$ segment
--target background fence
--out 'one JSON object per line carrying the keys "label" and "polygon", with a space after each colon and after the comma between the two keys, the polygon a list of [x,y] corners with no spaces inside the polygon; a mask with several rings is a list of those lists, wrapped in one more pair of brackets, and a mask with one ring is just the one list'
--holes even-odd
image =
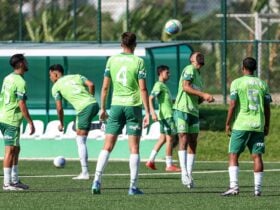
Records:
{"label": "background fence", "polygon": [[[152,44],[162,42],[177,44],[186,42],[194,50],[203,52],[206,57],[206,65],[203,69],[203,76],[206,90],[214,94],[221,95],[221,103],[226,103],[226,97],[230,82],[241,74],[241,63],[244,57],[252,56],[258,59],[258,75],[269,83],[271,91],[274,95],[274,101],[279,102],[277,95],[279,91],[280,66],[279,51],[280,41],[279,11],[280,7],[279,1],[273,0],[213,0],[209,1],[201,0],[74,0],[0,0],[1,5],[0,10],[0,48],[4,49],[9,48],[11,43],[27,44],[42,43],[84,43],[98,47],[102,44],[119,42],[119,38],[122,32],[129,30],[135,32],[140,43],[144,42]],[[31,69],[36,69],[37,73],[31,71],[26,76],[28,80],[37,81],[41,85],[43,84],[44,93],[48,94],[48,80],[47,63],[66,62],[68,73],[80,73],[98,79],[102,76],[107,57],[100,58],[96,61],[89,55],[78,60],[74,58],[54,57],[50,54],[49,58],[34,58],[30,61]],[[184,65],[188,63],[188,53],[180,55],[181,65],[175,65],[178,60],[176,55],[177,51],[173,51],[175,55],[169,54],[169,58],[175,58],[171,61],[164,59],[165,54],[163,49],[153,49],[154,52],[158,51],[154,61],[155,65],[151,65],[151,56],[146,57],[147,68],[154,68],[156,64],[164,63],[170,65],[176,73],[172,75],[177,78]],[[172,18],[180,19],[184,29],[179,34],[169,37],[163,33],[163,27],[166,21]],[[37,109],[42,101],[48,102],[44,95],[34,90],[34,94],[31,90],[30,98],[34,100],[33,107]],[[1,57],[1,79],[10,69],[6,57]],[[173,93],[177,92],[176,81],[171,80],[169,84]],[[157,78],[151,73],[148,77],[151,82]],[[98,69],[94,73],[88,69]],[[150,73],[156,69],[149,69]],[[149,90],[153,85],[149,83]],[[35,101],[40,98],[40,102]]]}

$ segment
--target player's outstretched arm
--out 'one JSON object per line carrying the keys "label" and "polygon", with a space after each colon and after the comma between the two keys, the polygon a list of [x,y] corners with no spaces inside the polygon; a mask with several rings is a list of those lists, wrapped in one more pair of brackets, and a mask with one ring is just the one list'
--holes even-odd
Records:
{"label": "player's outstretched arm", "polygon": [[231,121],[233,117],[234,112],[236,105],[236,101],[234,100],[230,100],[230,104],[229,105],[227,117],[226,121],[225,130],[228,136],[232,135],[231,134]]}
{"label": "player's outstretched arm", "polygon": [[89,80],[86,80],[84,84],[88,87],[88,90],[90,94],[95,95],[95,86],[93,82]]}
{"label": "player's outstretched arm", "polygon": [[152,95],[150,95],[149,98],[149,105],[151,114],[153,121],[156,121],[154,122],[158,121],[158,120],[154,107],[153,102],[155,97]]}
{"label": "player's outstretched arm", "polygon": [[270,111],[270,103],[265,103],[264,107],[265,121],[264,130],[264,134],[266,137],[269,133],[270,119],[270,114],[271,116]]}

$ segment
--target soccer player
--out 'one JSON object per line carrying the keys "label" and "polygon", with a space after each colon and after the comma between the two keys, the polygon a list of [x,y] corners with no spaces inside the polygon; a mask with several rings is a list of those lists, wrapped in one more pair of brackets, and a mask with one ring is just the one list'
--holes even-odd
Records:
{"label": "soccer player", "polygon": [[[226,122],[226,133],[231,136],[229,144],[229,169],[228,167],[230,181],[230,185],[228,190],[221,195],[226,196],[239,194],[238,176],[239,168],[238,158],[247,145],[254,163],[254,196],[261,196],[261,190],[263,174],[263,166],[262,155],[265,151],[264,138],[269,133],[270,115],[270,107],[271,97],[266,83],[260,79],[253,75],[257,67],[257,63],[255,59],[251,57],[248,57],[243,60],[242,72],[243,76],[233,81],[230,88],[230,102]],[[233,126],[231,131],[231,124],[233,122]]]}
{"label": "soccer player", "polygon": [[88,163],[88,155],[86,143],[87,138],[90,128],[92,119],[97,115],[99,110],[99,106],[94,96],[95,89],[93,83],[85,77],[81,75],[77,74],[69,75],[64,75],[64,71],[63,66],[59,64],[56,64],[49,67],[49,72],[51,80],[54,84],[52,88],[52,94],[56,102],[56,107],[59,120],[60,121],[59,130],[63,132],[64,126],[64,113],[62,105],[62,98],[66,99],[74,108],[76,112],[76,133],[77,135],[76,140],[81,167],[81,173],[77,177],[73,177],[73,179],[78,180],[89,180]]}
{"label": "soccer player", "polygon": [[[166,143],[166,171],[175,172],[182,171],[177,166],[172,164],[172,147],[174,135],[176,134],[176,130],[175,123],[173,118],[172,103],[172,99],[170,91],[166,84],[165,84],[168,80],[170,76],[169,67],[165,65],[161,65],[157,67],[157,73],[160,79],[155,83],[149,98],[150,111],[152,116],[153,121],[159,121],[160,125],[160,136],[150,155],[149,161],[146,164],[147,167],[153,170],[156,170],[155,161],[156,156],[158,152],[164,143]],[[153,103],[155,98],[158,100],[159,108],[159,112],[158,117],[155,111]]]}
{"label": "soccer player", "polygon": [[5,147],[5,153],[3,161],[3,167],[4,179],[3,190],[11,191],[16,190],[25,190],[29,188],[28,185],[21,183],[19,179],[18,166],[19,157],[20,149],[20,126],[22,122],[23,117],[26,119],[30,127],[30,136],[35,132],[35,128],[26,105],[27,96],[26,91],[26,83],[23,76],[28,70],[28,64],[23,54],[14,54],[10,59],[10,65],[13,67],[14,71],[5,77],[3,83],[1,91],[0,104],[0,129],[3,135]]}
{"label": "soccer player", "polygon": [[[140,160],[139,151],[139,145],[142,129],[142,123],[145,128],[149,123],[149,113],[148,96],[145,79],[146,77],[146,73],[143,59],[133,54],[136,46],[136,34],[129,32],[122,33],[121,45],[123,49],[123,52],[117,55],[110,57],[107,63],[105,71],[101,95],[101,106],[100,119],[104,121],[106,120],[108,116],[106,112],[106,99],[111,82],[113,87],[112,101],[111,105],[109,119],[108,117],[105,133],[105,143],[99,155],[96,167],[95,175],[92,186],[92,194],[100,194],[101,181],[101,177],[109,158],[109,156],[117,140],[118,135],[121,134],[123,127],[126,126],[130,151],[129,165],[130,169],[130,186],[128,192],[129,195],[133,195],[144,194],[137,186],[138,172]],[[145,110],[145,115],[142,121],[142,102]]]}
{"label": "soccer player", "polygon": [[214,100],[213,96],[209,94],[201,91],[203,86],[200,69],[204,66],[204,56],[199,52],[194,52],[190,57],[191,64],[187,66],[183,69],[179,83],[178,91],[177,95],[176,100],[173,107],[174,109],[174,118],[176,125],[179,138],[179,149],[178,153],[181,170],[181,176],[182,184],[190,188],[194,188],[194,183],[192,177],[192,171],[195,159],[196,149],[197,145],[197,141],[199,130],[199,110],[198,106],[202,101],[213,102]]}

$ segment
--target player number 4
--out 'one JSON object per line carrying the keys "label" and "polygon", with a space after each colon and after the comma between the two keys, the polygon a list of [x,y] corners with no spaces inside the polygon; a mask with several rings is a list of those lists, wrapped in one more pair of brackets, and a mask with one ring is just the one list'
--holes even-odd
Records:
{"label": "player number 4", "polygon": [[118,72],[116,76],[116,80],[121,83],[122,83],[123,86],[126,86],[127,84],[127,67],[123,66]]}

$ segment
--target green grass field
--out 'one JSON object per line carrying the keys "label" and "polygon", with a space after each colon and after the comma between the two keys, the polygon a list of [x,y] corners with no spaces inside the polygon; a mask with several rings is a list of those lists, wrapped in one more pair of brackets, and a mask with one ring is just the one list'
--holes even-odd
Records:
{"label": "green grass field", "polygon": [[[252,163],[244,162],[240,163],[240,195],[232,197],[221,197],[220,193],[227,189],[228,183],[227,162],[198,162],[195,167],[194,176],[196,188],[192,189],[187,189],[180,183],[180,173],[165,173],[164,168],[164,163],[157,163],[158,170],[154,172],[146,169],[143,161],[141,164],[139,182],[139,187],[144,191],[145,195],[133,196],[128,196],[127,193],[129,181],[129,171],[127,162],[109,162],[103,177],[102,190],[102,195],[92,195],[90,189],[92,180],[86,181],[80,181],[72,180],[72,176],[78,174],[80,169],[78,161],[68,161],[65,168],[61,169],[57,169],[52,165],[52,161],[21,161],[20,168],[21,180],[30,185],[30,190],[22,192],[7,192],[1,191],[0,198],[0,209],[115,209],[195,209],[279,209],[280,203],[280,184],[279,180],[280,172],[280,163],[265,163],[265,171],[263,193],[262,197],[253,197],[253,182]],[[96,162],[90,161],[90,168],[92,172],[95,168]]]}

